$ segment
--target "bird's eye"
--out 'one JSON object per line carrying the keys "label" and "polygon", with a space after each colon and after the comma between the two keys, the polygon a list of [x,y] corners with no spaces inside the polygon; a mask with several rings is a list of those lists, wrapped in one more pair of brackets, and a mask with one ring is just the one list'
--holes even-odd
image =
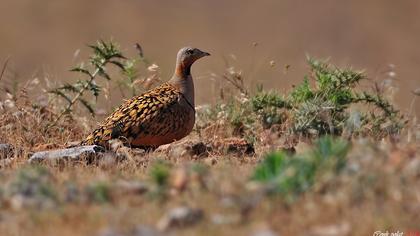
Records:
{"label": "bird's eye", "polygon": [[192,55],[193,54],[193,50],[191,49],[189,49],[185,52],[189,55]]}

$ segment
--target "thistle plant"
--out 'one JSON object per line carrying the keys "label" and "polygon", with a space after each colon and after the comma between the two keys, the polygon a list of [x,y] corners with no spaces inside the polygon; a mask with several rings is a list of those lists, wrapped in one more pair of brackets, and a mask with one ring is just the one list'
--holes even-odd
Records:
{"label": "thistle plant", "polygon": [[71,70],[71,71],[83,74],[86,78],[82,80],[79,80],[73,84],[66,84],[60,87],[54,89],[49,92],[63,98],[67,103],[66,107],[65,107],[50,126],[54,126],[64,115],[71,113],[75,104],[79,103],[88,110],[90,114],[95,115],[94,109],[91,103],[86,100],[85,95],[89,92],[97,99],[101,91],[101,87],[96,82],[99,77],[108,80],[112,80],[106,69],[108,64],[113,64],[123,71],[126,71],[126,67],[122,60],[126,59],[120,51],[117,45],[112,42],[107,42],[100,40],[94,45],[88,45],[94,51],[89,61],[89,66],[85,66],[83,63]]}
{"label": "thistle plant", "polygon": [[[384,98],[383,94],[366,91],[360,91],[355,88],[359,82],[367,79],[363,72],[353,70],[349,68],[342,69],[331,65],[326,61],[318,60],[312,58],[308,58],[308,63],[311,70],[310,76],[306,78],[303,83],[292,91],[289,97],[289,103],[293,105],[294,131],[305,134],[313,132],[316,134],[341,134],[346,127],[346,123],[349,119],[351,114],[349,110],[350,106],[359,103],[364,103],[371,106],[370,112],[361,114],[364,126],[369,126],[369,130],[376,136],[383,136],[385,130],[381,128],[381,124],[386,123],[390,123],[390,129],[387,130],[388,134],[398,133],[402,126],[401,119],[398,111]],[[310,85],[309,78],[314,82],[313,86]]]}
{"label": "thistle plant", "polygon": [[[219,119],[221,117],[213,114],[225,114],[226,120],[230,122],[235,129],[240,128],[241,132],[235,132],[241,135],[249,133],[256,133],[255,124],[260,124],[263,129],[268,129],[275,125],[287,124],[282,131],[291,134],[296,134],[315,137],[327,134],[336,135],[364,135],[369,134],[374,137],[379,138],[389,135],[398,134],[404,124],[401,114],[385,97],[381,91],[361,91],[357,85],[367,78],[362,71],[356,71],[351,68],[340,68],[333,65],[324,60],[319,60],[308,57],[308,63],[310,70],[309,74],[303,78],[303,82],[296,86],[287,94],[281,94],[275,91],[266,91],[261,88],[258,89],[256,94],[248,95],[244,102],[230,101],[222,106],[218,106],[207,114],[207,118],[211,120]],[[244,88],[242,78],[236,77],[234,75],[224,78],[237,88]],[[369,111],[364,107],[361,112],[354,109],[354,105],[361,103],[366,104]]]}
{"label": "thistle plant", "polygon": [[325,136],[316,140],[312,149],[300,154],[295,154],[291,155],[283,152],[274,152],[267,154],[261,163],[257,165],[251,178],[252,180],[267,184],[271,193],[279,194],[289,201],[294,201],[303,193],[313,188],[314,184],[321,181],[322,179],[329,180],[328,176],[336,176],[346,167],[347,161],[347,154],[350,149],[350,145],[347,141],[329,136]]}

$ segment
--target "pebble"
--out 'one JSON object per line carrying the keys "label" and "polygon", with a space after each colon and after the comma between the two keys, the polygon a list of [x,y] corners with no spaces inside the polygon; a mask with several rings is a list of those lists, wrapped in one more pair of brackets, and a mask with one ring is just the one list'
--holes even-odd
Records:
{"label": "pebble", "polygon": [[148,187],[144,182],[136,181],[130,181],[120,180],[116,183],[115,187],[122,193],[127,194],[142,194],[148,191],[149,188]]}
{"label": "pebble", "polygon": [[204,214],[202,210],[188,207],[183,206],[185,207],[179,207],[169,210],[169,212],[160,219],[156,227],[160,230],[167,230],[171,228],[179,227],[183,227],[193,225],[199,222],[203,218]]}
{"label": "pebble", "polygon": [[105,151],[103,147],[95,145],[90,145],[88,146],[82,146],[48,151],[43,151],[34,153],[28,160],[29,163],[38,163],[46,160],[54,162],[55,161],[68,160],[77,161],[81,160],[85,160],[89,163],[97,159],[102,156]]}

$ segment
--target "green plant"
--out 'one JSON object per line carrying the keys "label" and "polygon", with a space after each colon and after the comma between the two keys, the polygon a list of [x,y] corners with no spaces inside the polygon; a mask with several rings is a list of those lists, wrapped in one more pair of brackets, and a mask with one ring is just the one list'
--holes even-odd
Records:
{"label": "green plant", "polygon": [[260,118],[261,123],[264,128],[268,128],[275,124],[280,124],[286,119],[284,109],[289,109],[291,106],[285,98],[281,96],[277,93],[273,91],[266,92],[261,89],[256,95],[251,97],[250,101],[252,109],[252,111],[256,113]]}
{"label": "green plant", "polygon": [[55,125],[64,115],[70,113],[72,110],[74,105],[79,102],[81,104],[93,115],[95,114],[93,106],[84,98],[85,92],[90,91],[96,99],[99,95],[101,88],[96,81],[99,76],[107,80],[111,80],[110,76],[107,72],[106,66],[111,63],[124,71],[125,70],[125,66],[120,60],[125,58],[120,51],[117,45],[112,42],[106,42],[101,40],[94,45],[88,45],[94,51],[89,61],[89,69],[83,63],[71,70],[71,71],[81,73],[87,77],[83,80],[79,80],[73,84],[67,84],[49,91],[50,93],[55,94],[63,98],[67,103],[67,105],[57,117],[51,126]]}
{"label": "green plant", "polygon": [[156,185],[160,187],[164,187],[168,184],[168,180],[170,175],[170,169],[167,163],[164,162],[159,160],[154,163],[153,164],[150,169],[149,175],[151,179]]}
{"label": "green plant", "polygon": [[330,65],[327,61],[317,60],[313,58],[308,58],[308,62],[311,72],[310,78],[314,81],[314,86],[310,85],[308,77],[305,78],[304,82],[293,90],[288,98],[288,102],[292,105],[293,128],[294,132],[319,135],[328,134],[334,134],[339,135],[345,130],[347,121],[351,118],[349,108],[353,105],[359,103],[364,103],[369,106],[373,106],[368,113],[361,113],[362,124],[369,127],[370,132],[375,136],[379,137],[384,135],[379,124],[389,122],[392,127],[387,129],[388,133],[396,133],[402,128],[398,111],[379,93],[374,94],[365,91],[360,92],[355,88],[359,82],[366,79],[365,75],[359,71],[355,71],[350,68],[343,69]]}
{"label": "green plant", "polygon": [[330,136],[324,136],[314,142],[314,147],[308,153],[309,156],[315,160],[315,164],[321,168],[326,168],[336,172],[337,173],[345,167],[346,163],[346,156],[350,148],[350,144],[342,139],[338,138],[334,138]]}
{"label": "green plant", "polygon": [[111,201],[110,188],[109,184],[105,182],[96,182],[91,184],[86,187],[86,192],[89,200],[93,202],[100,203],[106,203]]}
{"label": "green plant", "polygon": [[150,197],[161,202],[167,199],[169,182],[169,178],[171,174],[170,164],[162,160],[157,160],[153,162],[153,163],[150,167],[149,172],[149,176],[150,180],[154,183],[153,187],[149,193],[149,197]]}
{"label": "green plant", "polygon": [[309,79],[306,77],[305,76],[303,83],[295,88],[294,89],[290,94],[290,96],[289,100],[295,104],[295,105],[308,100],[314,97],[314,94],[311,88],[309,83]]}
{"label": "green plant", "polygon": [[335,139],[329,136],[325,136],[316,141],[314,147],[308,152],[298,155],[289,155],[283,152],[275,152],[267,154],[263,161],[255,169],[251,179],[260,182],[268,184],[274,192],[279,194],[290,200],[294,199],[302,193],[310,189],[320,175],[330,172],[337,174],[345,167],[346,161],[346,155],[349,149],[349,144],[345,141],[339,139]]}
{"label": "green plant", "polygon": [[[317,137],[328,134],[333,135],[342,135],[345,131],[347,135],[369,135],[375,138],[380,138],[388,135],[397,134],[403,126],[402,118],[398,111],[386,100],[384,95],[376,91],[360,91],[356,88],[360,81],[367,79],[363,72],[348,68],[342,69],[332,65],[325,61],[308,58],[308,64],[310,68],[310,75],[306,76],[301,84],[297,86],[287,95],[282,95],[274,91],[265,91],[260,87],[254,95],[247,94],[245,99],[231,99],[224,104],[220,104],[213,108],[207,109],[203,117],[199,112],[199,118],[206,117],[210,125],[213,121],[223,119],[229,122],[233,128],[233,134],[248,137],[255,137],[259,127],[267,129],[276,124],[288,124],[288,126],[281,126],[290,134],[294,134]],[[354,107],[361,102],[365,104],[361,111],[355,112]],[[241,76],[239,80],[235,87],[244,88],[243,80]],[[227,81],[235,81],[233,77]]]}

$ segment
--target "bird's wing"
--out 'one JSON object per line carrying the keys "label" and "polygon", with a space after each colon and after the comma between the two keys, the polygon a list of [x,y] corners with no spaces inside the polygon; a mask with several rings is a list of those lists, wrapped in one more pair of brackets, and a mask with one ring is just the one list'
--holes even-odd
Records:
{"label": "bird's wing", "polygon": [[99,125],[99,127],[90,134],[81,144],[96,144],[106,146],[108,140],[122,137],[130,141],[143,134],[146,135],[151,131],[148,128],[154,120],[169,109],[181,99],[182,99],[182,94],[176,88],[169,84],[166,83],[141,95],[132,98],[124,103]]}

